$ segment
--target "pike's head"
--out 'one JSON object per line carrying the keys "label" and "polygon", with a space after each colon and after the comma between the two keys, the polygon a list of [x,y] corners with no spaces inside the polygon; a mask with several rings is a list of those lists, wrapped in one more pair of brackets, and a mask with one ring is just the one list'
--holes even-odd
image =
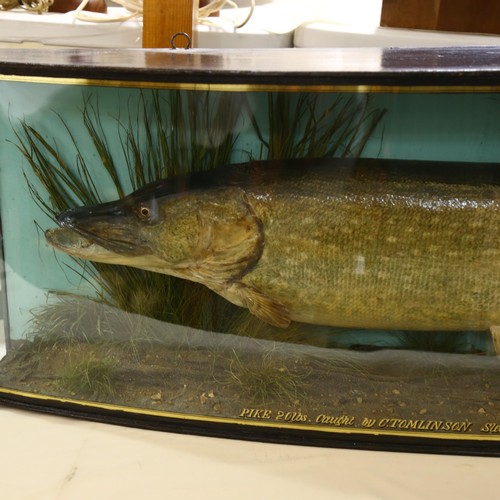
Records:
{"label": "pike's head", "polygon": [[72,256],[99,262],[125,265],[185,278],[204,283],[208,285],[233,278],[243,273],[257,261],[261,254],[263,243],[262,226],[240,187],[220,187],[213,189],[178,192],[164,182],[149,185],[118,201],[89,207],[83,207],[67,210],[56,217],[60,227],[46,231],[46,238],[52,246]]}

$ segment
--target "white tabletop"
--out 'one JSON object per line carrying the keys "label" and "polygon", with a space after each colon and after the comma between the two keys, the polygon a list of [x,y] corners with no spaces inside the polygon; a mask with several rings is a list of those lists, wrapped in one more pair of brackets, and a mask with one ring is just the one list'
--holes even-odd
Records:
{"label": "white tabletop", "polygon": [[0,446],[0,497],[7,500],[82,499],[197,499],[299,499],[304,500],[337,499],[440,499],[497,498],[500,458],[428,455],[332,449],[260,443],[182,435],[115,426],[29,412],[0,406],[1,441]]}

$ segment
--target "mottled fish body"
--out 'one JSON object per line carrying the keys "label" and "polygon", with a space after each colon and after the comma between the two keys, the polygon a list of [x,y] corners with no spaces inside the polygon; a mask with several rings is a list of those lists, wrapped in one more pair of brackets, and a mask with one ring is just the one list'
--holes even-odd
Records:
{"label": "mottled fish body", "polygon": [[129,265],[199,282],[272,325],[286,327],[291,320],[316,324],[377,329],[448,330],[485,330],[500,323],[500,169],[493,165],[367,160],[329,160],[317,161],[255,162],[151,184],[116,202],[66,211],[57,218],[61,228],[47,231],[48,242],[68,254],[92,260]]}

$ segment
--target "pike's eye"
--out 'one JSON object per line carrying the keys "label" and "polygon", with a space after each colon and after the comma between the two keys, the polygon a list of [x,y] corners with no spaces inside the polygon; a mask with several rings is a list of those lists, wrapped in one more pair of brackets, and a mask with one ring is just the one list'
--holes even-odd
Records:
{"label": "pike's eye", "polygon": [[150,207],[143,205],[138,208],[137,213],[138,216],[141,220],[148,221],[150,220],[152,215],[152,211]]}

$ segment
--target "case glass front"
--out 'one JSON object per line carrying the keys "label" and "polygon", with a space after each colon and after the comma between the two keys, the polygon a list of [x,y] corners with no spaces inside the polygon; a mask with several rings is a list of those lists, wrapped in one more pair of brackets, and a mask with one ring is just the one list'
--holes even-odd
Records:
{"label": "case glass front", "polygon": [[0,394],[8,398],[96,414],[120,414],[134,421],[151,419],[156,427],[194,426],[218,429],[216,433],[272,439],[284,432],[293,441],[331,443],[377,442],[490,444],[500,441],[500,341],[500,175],[500,100],[497,91],[377,88],[252,88],[160,85],[150,88],[77,83],[2,80],[0,84],[0,189],[2,240],[1,316],[6,346],[0,365]]}

